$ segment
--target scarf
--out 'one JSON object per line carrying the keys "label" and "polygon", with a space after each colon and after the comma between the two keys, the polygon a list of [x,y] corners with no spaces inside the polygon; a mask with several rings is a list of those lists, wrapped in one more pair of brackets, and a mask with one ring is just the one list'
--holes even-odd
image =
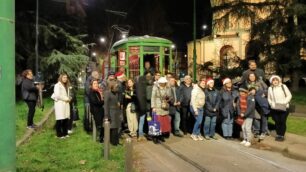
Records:
{"label": "scarf", "polygon": [[245,113],[247,109],[247,96],[240,96],[239,101],[240,99],[240,106],[239,104],[241,111],[241,113]]}

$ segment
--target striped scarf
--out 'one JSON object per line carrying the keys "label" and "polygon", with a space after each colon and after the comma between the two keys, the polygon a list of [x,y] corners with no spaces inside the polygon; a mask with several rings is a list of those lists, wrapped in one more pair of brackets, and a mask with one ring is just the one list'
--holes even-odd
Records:
{"label": "striped scarf", "polygon": [[239,101],[240,99],[240,105],[241,113],[245,113],[247,109],[247,96],[240,96]]}

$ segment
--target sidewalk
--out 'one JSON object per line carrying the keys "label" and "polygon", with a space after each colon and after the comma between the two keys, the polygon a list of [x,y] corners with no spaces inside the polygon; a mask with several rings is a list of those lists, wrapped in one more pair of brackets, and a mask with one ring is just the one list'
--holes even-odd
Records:
{"label": "sidewalk", "polygon": [[269,147],[273,150],[281,152],[285,155],[289,156],[289,157],[297,159],[306,161],[306,137],[300,136],[295,134],[287,133],[286,133],[285,137],[285,141],[281,142],[275,141],[275,133],[274,130],[271,134],[271,136],[267,137],[262,141],[258,144],[260,145]]}

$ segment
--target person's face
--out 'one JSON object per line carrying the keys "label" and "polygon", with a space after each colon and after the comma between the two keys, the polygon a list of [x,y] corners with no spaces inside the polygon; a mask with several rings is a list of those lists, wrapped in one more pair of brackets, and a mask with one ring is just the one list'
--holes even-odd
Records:
{"label": "person's face", "polygon": [[225,84],[226,88],[231,88],[232,86],[232,82],[229,82]]}
{"label": "person's face", "polygon": [[255,62],[251,62],[249,65],[249,69],[251,70],[255,70],[257,67],[256,63]]}
{"label": "person's face", "polygon": [[273,87],[274,86],[278,86],[279,84],[279,80],[275,78],[272,80]]}
{"label": "person's face", "polygon": [[251,91],[249,92],[251,95],[255,95],[256,94],[256,90],[255,89],[251,89],[253,90],[249,90]]}
{"label": "person's face", "polygon": [[109,75],[108,80],[110,81],[115,80],[115,76],[113,75]]}
{"label": "person's face", "polygon": [[251,82],[255,82],[256,81],[256,77],[255,74],[251,74],[249,75],[249,79]]}
{"label": "person's face", "polygon": [[133,81],[132,80],[128,80],[128,87],[133,87],[134,85]]}
{"label": "person's face", "polygon": [[125,73],[125,68],[124,67],[120,67],[119,70],[120,72]]}
{"label": "person's face", "polygon": [[26,78],[30,79],[31,81],[33,78],[33,74],[31,70],[29,73],[28,71],[28,75],[27,73]]}
{"label": "person's face", "polygon": [[95,79],[99,79],[99,73],[95,71],[95,72],[92,73],[92,77]]}
{"label": "person's face", "polygon": [[176,83],[176,80],[174,78],[170,78],[169,82],[171,87],[174,87]]}
{"label": "person's face", "polygon": [[99,87],[99,85],[97,81],[93,81],[92,86],[93,89],[98,89]]}
{"label": "person's face", "polygon": [[169,82],[170,78],[172,78],[172,75],[171,74],[167,74],[166,77],[166,78]]}
{"label": "person's face", "polygon": [[151,67],[149,62],[145,62],[145,68],[148,69]]}
{"label": "person's face", "polygon": [[247,93],[242,91],[240,91],[239,94],[241,96],[247,96]]}
{"label": "person's face", "polygon": [[167,83],[159,83],[160,87],[164,87],[162,88],[166,87]]}
{"label": "person's face", "polygon": [[149,81],[152,79],[152,76],[149,72],[146,76],[146,80]]}
{"label": "person's face", "polygon": [[214,82],[209,82],[208,85],[209,88],[213,88],[214,86]]}
{"label": "person's face", "polygon": [[154,77],[155,81],[156,81],[162,76],[158,73],[154,75]]}
{"label": "person's face", "polygon": [[203,78],[200,82],[200,84],[199,84],[201,88],[205,88],[206,82],[205,78],[204,80]]}
{"label": "person's face", "polygon": [[188,77],[184,79],[185,83],[188,85],[192,84],[191,83],[191,79],[192,78]]}
{"label": "person's face", "polygon": [[68,76],[67,75],[63,75],[62,77],[62,81],[63,83],[67,83],[68,79]]}

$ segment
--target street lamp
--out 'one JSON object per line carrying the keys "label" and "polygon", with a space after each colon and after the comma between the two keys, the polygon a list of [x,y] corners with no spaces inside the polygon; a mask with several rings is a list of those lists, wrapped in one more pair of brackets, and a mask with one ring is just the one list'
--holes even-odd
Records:
{"label": "street lamp", "polygon": [[125,39],[127,37],[126,34],[122,34],[121,37],[123,39]]}
{"label": "street lamp", "polygon": [[100,40],[100,43],[105,43],[106,41],[107,40],[103,37],[102,37],[98,40]]}
{"label": "street lamp", "polygon": [[207,25],[205,23],[202,27],[203,31],[203,37],[205,37],[205,32],[207,28]]}
{"label": "street lamp", "polygon": [[93,51],[92,56],[96,57],[96,55],[97,55],[95,51],[94,53]]}

